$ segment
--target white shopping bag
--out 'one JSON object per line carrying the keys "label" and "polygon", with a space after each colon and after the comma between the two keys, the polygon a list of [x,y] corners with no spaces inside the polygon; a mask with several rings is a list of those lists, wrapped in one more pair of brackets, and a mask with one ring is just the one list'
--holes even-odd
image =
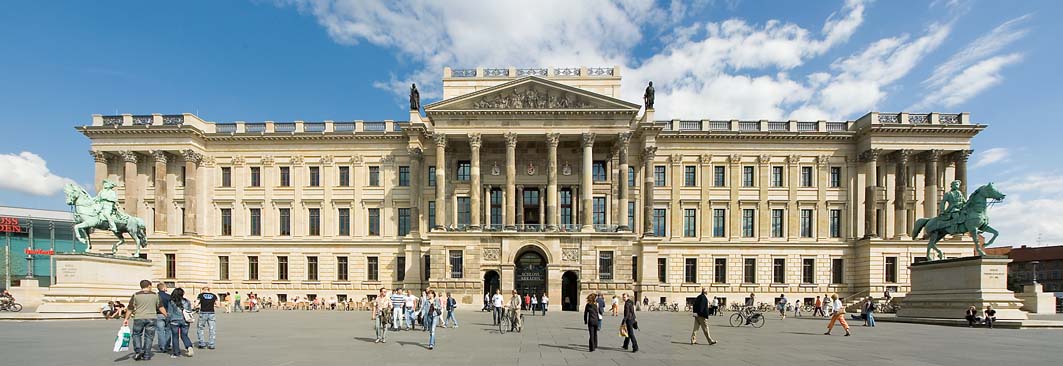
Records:
{"label": "white shopping bag", "polygon": [[129,345],[131,338],[131,332],[129,327],[123,325],[119,330],[115,339],[114,343],[113,352],[124,352],[129,350]]}

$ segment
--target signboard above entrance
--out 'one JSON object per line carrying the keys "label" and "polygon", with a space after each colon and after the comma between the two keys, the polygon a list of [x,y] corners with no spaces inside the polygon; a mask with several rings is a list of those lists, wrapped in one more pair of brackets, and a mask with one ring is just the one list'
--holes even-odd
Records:
{"label": "signboard above entrance", "polygon": [[0,217],[0,232],[21,233],[23,232],[19,222],[18,218],[10,217]]}

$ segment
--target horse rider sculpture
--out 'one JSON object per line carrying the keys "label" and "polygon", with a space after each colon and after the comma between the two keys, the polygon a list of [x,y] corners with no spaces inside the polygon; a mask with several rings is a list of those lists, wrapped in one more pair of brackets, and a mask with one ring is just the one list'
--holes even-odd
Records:
{"label": "horse rider sculpture", "polygon": [[115,217],[118,213],[117,205],[118,203],[117,195],[113,189],[116,185],[115,183],[109,180],[104,180],[102,183],[102,188],[95,199],[100,209],[99,216],[107,222],[110,231],[114,232],[118,231],[115,224]]}

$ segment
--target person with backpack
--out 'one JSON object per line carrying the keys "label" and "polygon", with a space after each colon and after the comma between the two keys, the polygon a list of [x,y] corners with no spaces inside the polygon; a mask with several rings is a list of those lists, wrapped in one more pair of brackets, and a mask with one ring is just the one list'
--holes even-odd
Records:
{"label": "person with backpack", "polygon": [[181,353],[182,348],[180,346],[183,341],[186,356],[192,357],[194,353],[193,345],[188,335],[189,325],[193,318],[192,304],[184,297],[184,290],[181,288],[175,288],[170,296],[170,301],[166,305],[166,311],[169,322],[171,333],[171,358],[177,358]]}
{"label": "person with backpack", "polygon": [[458,328],[458,323],[455,318],[454,313],[457,307],[456,299],[453,298],[451,293],[447,291],[446,303],[445,308],[447,312],[447,316],[443,322],[442,327],[447,329],[448,324],[452,324],[452,328]]}

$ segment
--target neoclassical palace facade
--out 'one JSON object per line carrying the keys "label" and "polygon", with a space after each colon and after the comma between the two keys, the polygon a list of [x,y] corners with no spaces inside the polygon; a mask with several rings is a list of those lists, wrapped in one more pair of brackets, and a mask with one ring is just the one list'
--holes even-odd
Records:
{"label": "neoclassical palace facade", "polygon": [[[556,309],[568,298],[575,304],[586,292],[636,293],[656,301],[682,302],[705,286],[711,294],[738,301],[755,292],[761,302],[782,294],[803,299],[826,293],[853,295],[908,290],[908,264],[925,256],[925,242],[909,237],[915,218],[934,215],[950,180],[965,179],[971,139],[986,126],[972,123],[968,114],[871,112],[853,121],[750,121],[711,119],[655,120],[653,108],[619,99],[620,68],[443,69],[443,100],[420,107],[413,99],[407,121],[321,121],[213,123],[191,114],[92,116],[92,124],[76,128],[91,140],[96,180],[113,179],[125,210],[146,220],[149,230],[148,258],[154,260],[156,278],[187,287],[209,284],[217,291],[253,292],[282,299],[313,297],[365,298],[381,287],[431,288],[453,292],[463,303],[478,303],[485,288],[547,294]],[[940,244],[949,256],[970,255],[970,239],[954,238]],[[95,240],[112,240],[98,232]]]}

